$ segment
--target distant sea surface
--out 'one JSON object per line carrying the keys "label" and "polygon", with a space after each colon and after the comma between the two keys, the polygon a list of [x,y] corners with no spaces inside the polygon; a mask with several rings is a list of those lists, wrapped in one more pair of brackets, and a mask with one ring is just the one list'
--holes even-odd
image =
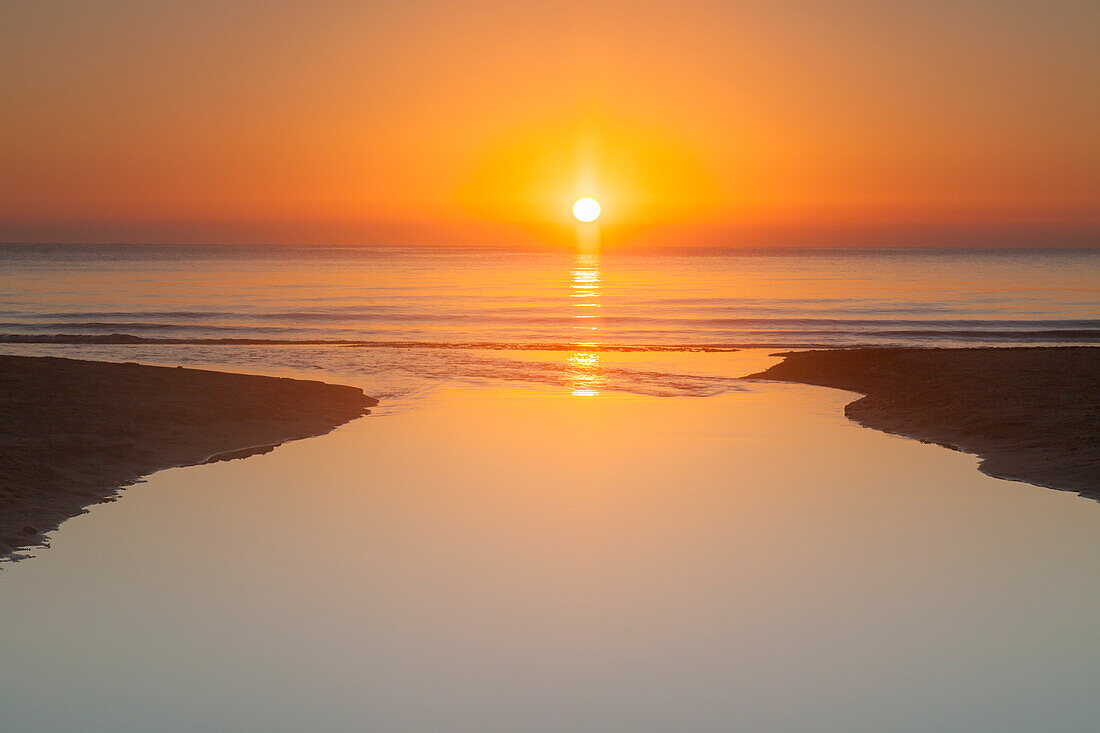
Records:
{"label": "distant sea surface", "polygon": [[579,340],[610,347],[636,346],[646,348],[826,345],[1078,344],[1100,342],[1100,250],[687,250],[589,253],[541,252],[489,249],[299,246],[5,245],[0,246],[0,333],[7,337],[52,337],[199,340],[341,340],[457,346],[480,344],[502,347],[571,346]]}
{"label": "distant sea surface", "polygon": [[[1100,343],[1100,250],[877,249],[716,249],[537,251],[493,248],[161,245],[0,245],[0,346],[10,353],[51,353],[99,358],[326,368],[340,373],[371,361],[374,369],[419,369],[448,375],[489,376],[569,383],[603,353],[720,350],[751,346],[774,348],[871,345],[952,346],[1064,345]],[[533,365],[516,351],[572,353],[572,363]],[[604,384],[623,386],[622,375],[600,373]],[[628,388],[652,391],[630,376]],[[299,347],[287,363],[287,346]]]}

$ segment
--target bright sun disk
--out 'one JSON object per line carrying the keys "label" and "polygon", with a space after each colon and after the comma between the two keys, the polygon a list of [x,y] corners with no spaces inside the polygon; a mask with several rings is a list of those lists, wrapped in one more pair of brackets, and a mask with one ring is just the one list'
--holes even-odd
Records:
{"label": "bright sun disk", "polygon": [[600,216],[601,210],[599,203],[594,198],[586,197],[576,201],[573,206],[572,211],[575,218],[582,222],[592,222]]}

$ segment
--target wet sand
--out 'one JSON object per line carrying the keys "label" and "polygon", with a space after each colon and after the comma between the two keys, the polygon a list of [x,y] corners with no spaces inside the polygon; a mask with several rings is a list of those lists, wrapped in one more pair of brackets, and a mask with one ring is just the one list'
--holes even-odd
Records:
{"label": "wet sand", "polygon": [[992,476],[1072,491],[1100,501],[1100,348],[1084,347],[934,349],[876,348],[785,353],[782,363],[747,378],[805,383],[861,393],[865,396],[845,406],[846,416],[865,426],[977,454],[981,459],[980,470]]}
{"label": "wet sand", "polygon": [[111,498],[120,487],[156,470],[266,452],[282,442],[317,435],[366,413],[377,402],[357,388],[312,381],[244,375],[202,370],[96,362],[44,357],[0,356],[0,558],[11,556],[21,548],[41,544],[44,534],[91,505]]}

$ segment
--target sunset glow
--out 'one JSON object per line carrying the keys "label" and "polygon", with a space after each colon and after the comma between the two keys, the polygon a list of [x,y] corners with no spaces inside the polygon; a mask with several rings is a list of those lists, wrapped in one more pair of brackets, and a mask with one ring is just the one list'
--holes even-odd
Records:
{"label": "sunset glow", "polygon": [[1100,48],[1094,41],[1100,4],[1070,0],[1013,3],[1011,13],[994,0],[968,0],[960,5],[899,2],[827,6],[799,1],[759,4],[694,0],[674,6],[622,2],[506,5],[480,0],[459,5],[436,2],[277,4],[258,9],[238,2],[186,5],[159,0],[141,4],[46,1],[6,4],[0,14],[6,42],[1,50],[8,114],[0,122],[0,235],[7,241],[121,241],[361,243],[524,243],[569,245],[573,236],[562,216],[562,196],[589,196],[586,180],[598,177],[604,244],[918,244],[972,241],[1005,245],[1080,243],[1100,232],[1098,113],[1093,89]]}

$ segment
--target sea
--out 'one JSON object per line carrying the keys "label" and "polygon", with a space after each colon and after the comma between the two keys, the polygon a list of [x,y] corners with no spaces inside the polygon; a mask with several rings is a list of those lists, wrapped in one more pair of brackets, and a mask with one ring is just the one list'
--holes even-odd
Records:
{"label": "sea", "polygon": [[71,519],[14,562],[0,563],[0,731],[191,733],[534,733],[683,732],[1094,733],[1100,718],[1100,501],[981,474],[976,456],[857,426],[843,415],[852,392],[742,378],[778,362],[785,351],[808,347],[1095,345],[1100,339],[1100,250],[534,250],[384,247],[0,245],[0,352],[199,367],[354,384],[382,401],[362,419],[250,458],[162,470]]}
{"label": "sea", "polygon": [[0,351],[161,363],[232,364],[245,369],[386,374],[380,397],[411,395],[441,381],[498,379],[552,384],[582,391],[624,390],[663,395],[708,395],[724,389],[723,381],[700,374],[664,373],[639,357],[626,366],[609,366],[615,353],[718,352],[749,347],[776,349],[823,347],[1087,345],[1100,343],[1100,250],[1014,249],[585,249],[576,251],[462,247],[134,245],[13,245],[0,245]]}

